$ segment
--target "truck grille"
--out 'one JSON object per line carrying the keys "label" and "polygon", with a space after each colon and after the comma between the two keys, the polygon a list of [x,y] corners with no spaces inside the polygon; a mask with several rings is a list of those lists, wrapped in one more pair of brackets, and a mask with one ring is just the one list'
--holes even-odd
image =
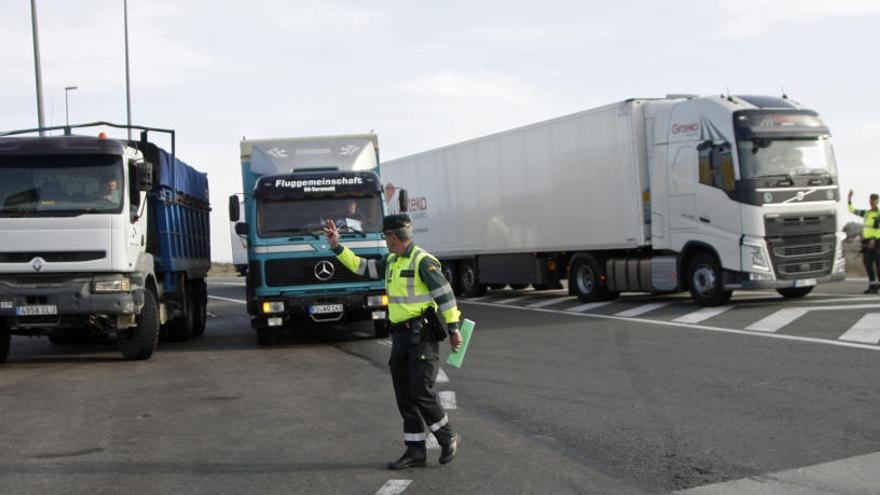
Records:
{"label": "truck grille", "polygon": [[786,280],[809,277],[821,277],[829,275],[833,268],[836,241],[836,218],[834,214],[816,214],[807,216],[782,216],[765,219],[768,246],[777,279]]}
{"label": "truck grille", "polygon": [[92,261],[102,259],[106,257],[106,251],[67,251],[63,252],[0,252],[0,263],[26,263],[38,257],[42,258],[45,262],[77,262]]}
{"label": "truck grille", "polygon": [[[347,269],[335,258],[309,258],[305,259],[291,259],[269,260],[264,263],[266,286],[277,287],[303,285],[311,285],[360,281],[368,280],[367,276],[359,276]],[[325,280],[318,278],[315,273],[317,263],[328,262],[333,266],[333,274]],[[380,259],[375,256],[367,256],[366,259]]]}

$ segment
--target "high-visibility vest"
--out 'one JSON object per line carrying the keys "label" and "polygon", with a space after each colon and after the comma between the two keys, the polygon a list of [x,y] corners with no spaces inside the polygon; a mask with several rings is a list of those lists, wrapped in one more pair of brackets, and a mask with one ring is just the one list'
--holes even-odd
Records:
{"label": "high-visibility vest", "polygon": [[850,212],[864,218],[864,224],[862,236],[863,239],[880,239],[880,210],[875,209],[861,210],[855,209],[850,202],[848,206]]}
{"label": "high-visibility vest", "polygon": [[416,246],[414,246],[409,257],[400,257],[390,253],[388,257],[385,276],[387,293],[389,298],[388,317],[392,323],[399,323],[421,315],[429,308],[437,308],[429,289],[421,278],[419,271],[419,265],[426,256],[436,261],[434,257]]}

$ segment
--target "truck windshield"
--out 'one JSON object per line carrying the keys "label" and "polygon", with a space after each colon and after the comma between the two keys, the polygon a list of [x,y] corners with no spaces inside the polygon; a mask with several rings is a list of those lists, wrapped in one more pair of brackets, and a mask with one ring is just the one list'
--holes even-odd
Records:
{"label": "truck windshield", "polygon": [[334,219],[341,233],[351,232],[358,233],[377,233],[381,231],[382,211],[380,197],[359,197],[354,198],[291,199],[277,200],[262,199],[258,202],[257,220],[258,232],[261,237],[279,237],[303,234],[312,234],[319,235],[326,219]]}
{"label": "truck windshield", "polygon": [[113,155],[83,155],[9,156],[0,156],[0,216],[48,216],[119,212],[122,208],[123,194],[123,173],[121,156]]}
{"label": "truck windshield", "polygon": [[742,179],[748,179],[770,177],[827,176],[836,177],[837,171],[832,147],[827,137],[807,139],[765,139],[743,140],[738,141],[738,147]]}

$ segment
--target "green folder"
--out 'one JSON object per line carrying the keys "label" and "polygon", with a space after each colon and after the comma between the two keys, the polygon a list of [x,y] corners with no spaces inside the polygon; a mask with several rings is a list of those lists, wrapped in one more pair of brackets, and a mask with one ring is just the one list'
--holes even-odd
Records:
{"label": "green folder", "polygon": [[447,359],[448,364],[457,368],[461,367],[464,357],[466,351],[475,326],[474,322],[465,318],[460,328],[460,332],[462,337],[462,342],[458,351],[456,352],[450,352]]}

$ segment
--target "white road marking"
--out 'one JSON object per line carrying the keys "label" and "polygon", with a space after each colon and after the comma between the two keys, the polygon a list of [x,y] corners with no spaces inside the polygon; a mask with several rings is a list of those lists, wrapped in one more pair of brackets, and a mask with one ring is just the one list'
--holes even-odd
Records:
{"label": "white road marking", "polygon": [[712,484],[680,491],[675,493],[686,495],[723,495],[764,494],[770,493],[784,495],[857,494],[877,493],[877,488],[880,484],[880,470],[876,469],[880,461],[880,453],[872,453],[806,467],[802,467],[774,473],[763,474],[748,478]]}
{"label": "white road marking", "polygon": [[558,303],[572,299],[572,296],[563,296],[565,297],[560,297],[542,301],[528,305],[528,307],[533,308],[540,308]]}
{"label": "white road marking", "polygon": [[[643,323],[654,325],[674,327],[749,336],[754,336],[784,340],[840,347],[852,348],[875,351],[880,351],[880,346],[809,337],[743,330],[695,324],[691,324],[669,321],[620,317],[613,315],[606,315],[586,313],[577,313],[560,310],[504,305],[497,305],[487,302],[476,302],[472,304],[487,306],[501,307],[513,310],[531,311],[567,315],[575,317],[616,320]],[[468,303],[472,301],[461,301]]]}
{"label": "white road marking", "polygon": [[441,406],[446,410],[452,410],[457,409],[456,399],[456,395],[454,391],[440,391],[438,395]]}
{"label": "white road marking", "polygon": [[246,301],[242,300],[235,299],[217,296],[211,295],[207,295],[208,298],[231,302],[242,304],[246,304]]}
{"label": "white road marking", "polygon": [[711,307],[705,307],[672,320],[674,321],[684,323],[699,323],[705,320],[721,314],[734,307],[730,305],[725,306]]}
{"label": "white road marking", "polygon": [[580,305],[565,309],[565,311],[572,312],[583,312],[588,311],[602,307],[608,305],[612,303],[612,301],[606,301],[604,302],[598,302],[588,303]]}
{"label": "white road marking", "polygon": [[388,346],[392,346],[392,342],[389,340],[384,339],[380,340],[377,340],[376,343],[380,345]]}
{"label": "white road marking", "polygon": [[853,295],[848,297],[843,298],[821,299],[808,300],[796,301],[789,301],[798,304],[814,304],[821,303],[821,304],[842,302],[847,303],[851,302],[870,301],[880,301],[880,298],[877,296],[870,297],[858,296]]}
{"label": "white road marking", "polygon": [[615,316],[624,317],[636,317],[655,310],[668,305],[670,303],[649,303],[632,308],[615,314]]}
{"label": "white road marking", "polygon": [[851,305],[821,306],[798,308],[788,308],[782,309],[747,327],[746,330],[768,332],[775,332],[799,318],[810,311],[827,311],[880,308],[880,304],[855,304]]}
{"label": "white road marking", "polygon": [[429,450],[438,450],[440,447],[439,443],[433,433],[428,432],[426,436],[426,448]]}
{"label": "white road marking", "polygon": [[438,375],[436,381],[436,383],[449,383],[449,378],[445,371],[444,371],[442,367],[440,367],[438,371]]}
{"label": "white road marking", "polygon": [[487,296],[474,297],[476,298],[463,299],[461,300],[473,302],[480,301],[481,301],[495,297],[497,297],[497,295],[485,295]]}
{"label": "white road marking", "polygon": [[498,304],[509,304],[520,300],[527,299],[531,298],[533,296],[527,295],[523,296],[520,296],[503,299],[494,302]]}
{"label": "white road marking", "polygon": [[406,490],[408,486],[412,483],[412,480],[408,480],[390,479],[376,492],[376,495],[397,495],[401,493]]}
{"label": "white road marking", "polygon": [[846,332],[839,337],[839,340],[876,344],[880,343],[880,313],[869,313],[864,316]]}
{"label": "white road marking", "polygon": [[208,284],[211,285],[232,286],[238,286],[242,287],[246,286],[246,283],[230,282],[224,282],[208,280]]}

